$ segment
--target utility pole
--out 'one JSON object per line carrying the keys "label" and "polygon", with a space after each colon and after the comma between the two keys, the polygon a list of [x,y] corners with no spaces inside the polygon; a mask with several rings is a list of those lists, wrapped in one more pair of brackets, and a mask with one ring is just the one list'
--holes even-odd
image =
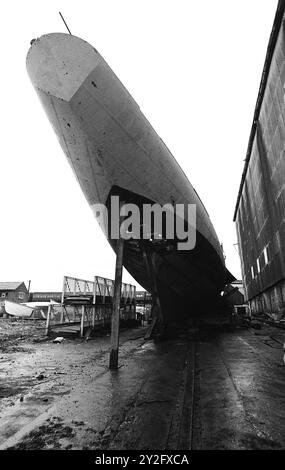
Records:
{"label": "utility pole", "polygon": [[[119,234],[119,239],[117,240],[116,253],[116,262],[115,275],[114,288],[112,309],[111,324],[111,348],[109,365],[109,369],[114,370],[118,369],[119,338],[119,330],[120,310],[121,296],[122,278],[123,258],[124,240],[121,236],[120,230],[121,226],[122,218],[120,215]],[[123,204],[124,203],[120,203],[120,210]]]}
{"label": "utility pole", "polygon": [[46,323],[45,331],[45,335],[48,336],[49,332],[50,325],[51,313],[52,306],[50,305],[49,304],[48,309]]}

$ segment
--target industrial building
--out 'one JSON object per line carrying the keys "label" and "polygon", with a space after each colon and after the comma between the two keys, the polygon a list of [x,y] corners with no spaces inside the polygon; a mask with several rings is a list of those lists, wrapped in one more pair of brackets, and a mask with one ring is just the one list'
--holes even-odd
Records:
{"label": "industrial building", "polygon": [[36,292],[30,293],[29,300],[31,302],[48,302],[51,300],[58,302],[61,302],[62,294],[62,292],[58,292],[51,291],[47,292]]}
{"label": "industrial building", "polygon": [[152,301],[152,297],[150,293],[146,291],[140,290],[138,291],[136,291],[136,301],[138,304],[142,304],[151,303]]}
{"label": "industrial building", "polygon": [[285,163],[285,97],[284,93],[285,79],[285,20],[284,16],[285,2],[279,1],[267,50],[248,146],[245,162],[234,215],[236,225],[246,300],[248,301],[253,314],[267,313],[281,315],[285,313]]}

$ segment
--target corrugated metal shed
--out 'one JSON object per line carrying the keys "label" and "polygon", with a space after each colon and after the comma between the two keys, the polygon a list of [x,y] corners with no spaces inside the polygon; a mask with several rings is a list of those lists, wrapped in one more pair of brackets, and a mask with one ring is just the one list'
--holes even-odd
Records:
{"label": "corrugated metal shed", "polygon": [[285,40],[285,0],[279,1],[268,47],[248,146],[244,171],[242,177],[234,218],[236,225],[241,259],[243,280],[246,288],[246,297],[251,303],[253,311],[264,312],[264,311],[285,312],[285,183]]}

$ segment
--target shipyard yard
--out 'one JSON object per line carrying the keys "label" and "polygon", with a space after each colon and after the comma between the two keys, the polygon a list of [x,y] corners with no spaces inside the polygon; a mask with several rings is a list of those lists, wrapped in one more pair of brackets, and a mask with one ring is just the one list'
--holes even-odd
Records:
{"label": "shipyard yard", "polygon": [[176,331],[174,336],[158,341],[144,340],[145,328],[124,329],[121,334],[119,369],[111,372],[108,367],[110,333],[105,332],[91,339],[66,339],[58,345],[32,329],[31,336],[7,338],[1,350],[0,361],[2,382],[0,408],[0,437],[1,449],[79,449],[100,450],[162,449],[285,449],[285,371],[283,359],[283,344],[285,340],[285,331],[263,323],[260,328],[237,328],[233,333],[222,329]]}
{"label": "shipyard yard", "polygon": [[[90,464],[192,464],[208,451],[285,450],[285,32],[285,0],[236,2],[234,15],[225,0],[200,2],[157,2],[144,8],[128,0],[122,2],[108,1],[74,6],[63,0],[66,17],[58,11],[63,32],[58,30],[50,3],[41,11],[34,0],[30,3],[4,14],[14,21],[4,58],[8,73],[3,75],[4,122],[0,199],[4,201],[1,211],[0,340],[0,444],[1,456],[40,456],[36,466],[47,458],[89,458]],[[212,456],[231,454],[226,452],[207,452]],[[245,457],[253,452],[234,453]],[[49,134],[48,120],[55,134]]]}

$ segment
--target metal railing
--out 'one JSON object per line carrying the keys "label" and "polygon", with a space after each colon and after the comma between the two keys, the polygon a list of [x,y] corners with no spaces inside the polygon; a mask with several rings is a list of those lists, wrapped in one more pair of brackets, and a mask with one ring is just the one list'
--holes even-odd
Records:
{"label": "metal railing", "polygon": [[[82,337],[86,328],[108,327],[111,323],[112,303],[114,288],[114,281],[100,276],[95,276],[94,281],[90,281],[68,276],[64,276],[61,302],[61,306],[55,308],[51,307],[47,315],[46,330],[47,335],[52,328],[62,325],[80,326],[80,336]],[[121,295],[121,310],[120,315],[121,321],[126,322],[136,319],[136,287],[130,284],[123,283]]]}

